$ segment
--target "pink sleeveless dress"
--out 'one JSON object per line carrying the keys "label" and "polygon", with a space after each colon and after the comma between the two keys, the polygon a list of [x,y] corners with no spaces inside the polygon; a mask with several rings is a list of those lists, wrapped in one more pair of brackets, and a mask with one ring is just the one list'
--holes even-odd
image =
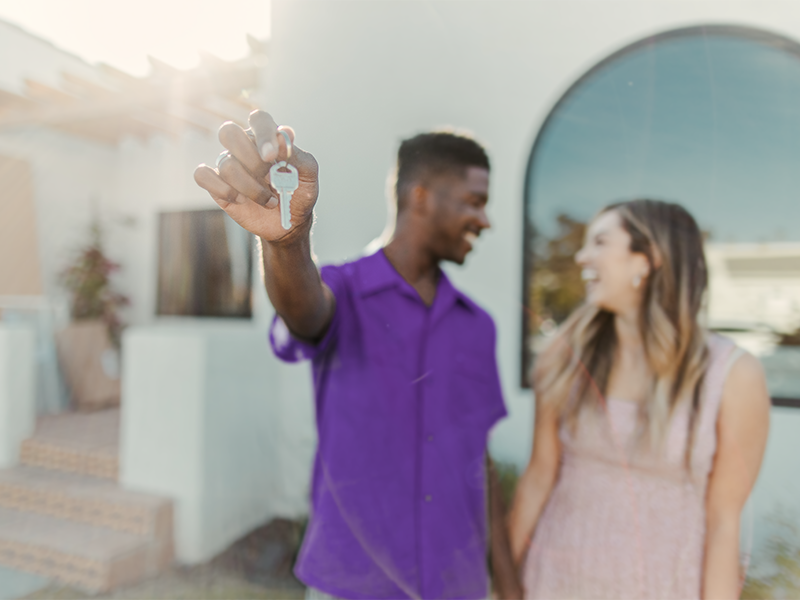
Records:
{"label": "pink sleeveless dress", "polygon": [[735,356],[740,352],[729,339],[714,335],[709,336],[710,363],[703,388],[692,455],[691,475],[686,467],[685,448],[688,434],[689,404],[684,402],[675,412],[668,431],[665,449],[661,454],[631,450],[637,423],[637,404],[609,397],[605,415],[583,415],[579,420],[575,435],[561,428],[562,460],[557,481],[538,523],[523,570],[526,599],[693,599],[700,598],[705,526],[705,492],[716,448],[716,424],[724,380]]}

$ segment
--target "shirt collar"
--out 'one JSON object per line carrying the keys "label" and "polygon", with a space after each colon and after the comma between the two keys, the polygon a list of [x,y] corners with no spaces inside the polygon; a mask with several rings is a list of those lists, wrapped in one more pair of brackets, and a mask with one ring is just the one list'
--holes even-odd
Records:
{"label": "shirt collar", "polygon": [[388,260],[382,248],[375,253],[364,258],[357,263],[360,292],[362,296],[370,295],[388,288],[402,285],[405,281],[394,268]]}
{"label": "shirt collar", "polygon": [[[408,282],[400,275],[389,261],[382,248],[375,253],[359,261],[359,270],[360,292],[363,297],[393,287],[408,293],[421,302],[418,295]],[[440,270],[440,277],[437,287],[437,291],[433,306],[436,312],[448,310],[451,306],[457,302],[469,309],[475,311],[475,304],[451,283],[444,270]]]}

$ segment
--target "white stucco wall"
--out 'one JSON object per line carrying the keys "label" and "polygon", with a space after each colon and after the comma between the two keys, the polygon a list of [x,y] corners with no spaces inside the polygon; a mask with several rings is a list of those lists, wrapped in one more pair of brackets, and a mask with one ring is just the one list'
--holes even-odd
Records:
{"label": "white stucco wall", "polygon": [[122,140],[119,145],[105,144],[38,127],[27,126],[0,132],[0,154],[27,161],[31,167],[44,292],[52,303],[66,303],[66,296],[58,281],[58,275],[73,257],[76,250],[88,242],[88,228],[94,214],[99,215],[105,229],[105,249],[109,257],[123,267],[113,277],[116,288],[130,298],[131,305],[123,311],[124,320],[131,325],[151,324],[155,318],[156,280],[158,254],[157,237],[159,211],[213,209],[217,205],[193,181],[193,169],[202,162],[213,163],[221,148],[215,134],[189,130],[182,136],[154,135],[145,140],[129,137]]}
{"label": "white stucco wall", "polygon": [[[178,561],[191,564],[208,560],[242,536],[274,517],[299,517],[307,512],[307,480],[294,463],[297,459],[308,460],[310,442],[297,437],[297,427],[292,427],[292,412],[303,406],[310,419],[310,390],[291,388],[307,384],[302,377],[294,376],[270,354],[262,329],[250,323],[207,319],[180,321],[130,329],[125,335],[121,431],[120,480],[125,488],[163,495],[174,499],[176,550]],[[284,401],[292,402],[284,415]],[[297,451],[298,440],[305,446]]]}
{"label": "white stucco wall", "polygon": [[[771,412],[770,434],[759,479],[742,516],[742,551],[754,551],[754,564],[758,567],[764,566],[763,543],[776,533],[792,536],[792,531],[780,531],[782,525],[781,520],[787,520],[795,525],[795,532],[800,531],[800,517],[797,500],[800,495],[800,481],[797,464],[799,451],[798,434],[800,430],[800,411],[796,408],[774,407]],[[800,544],[800,540],[793,539],[794,547]]]}
{"label": "white stucco wall", "polygon": [[[492,313],[499,327],[499,361],[511,417],[497,428],[492,442],[495,455],[521,463],[528,454],[532,418],[530,394],[519,386],[520,361],[523,188],[528,157],[539,128],[556,101],[588,69],[613,52],[648,35],[686,26],[723,23],[760,27],[800,40],[800,5],[791,2],[581,1],[478,2],[330,1],[273,0],[271,55],[263,102],[280,123],[290,124],[297,130],[298,144],[315,154],[320,164],[321,191],[313,246],[323,263],[356,255],[385,226],[385,176],[392,165],[399,140],[426,129],[448,124],[467,128],[488,146],[493,163],[489,214],[493,224],[463,269],[451,269],[458,284]],[[349,185],[356,171],[360,185]]]}
{"label": "white stucco wall", "polygon": [[116,226],[113,246],[124,258],[120,282],[131,299],[131,305],[126,314],[129,323],[137,325],[152,323],[155,319],[158,252],[158,213],[164,211],[207,209],[216,208],[216,203],[193,181],[193,170],[202,162],[213,164],[221,149],[215,132],[207,134],[197,131],[189,131],[179,138],[157,135],[146,140],[127,138],[122,141],[117,151],[118,168],[115,172],[112,207],[116,214],[132,217],[134,223],[128,227]]}
{"label": "white stucco wall", "polygon": [[[530,392],[520,388],[520,372],[523,193],[527,160],[538,130],[556,101],[582,74],[609,54],[649,35],[682,27],[706,24],[732,24],[761,28],[800,40],[800,4],[790,2],[750,1],[667,1],[663,0],[483,2],[327,1],[273,0],[271,58],[261,103],[280,122],[296,128],[298,144],[315,154],[320,164],[321,190],[313,245],[322,263],[353,257],[382,230],[386,217],[385,182],[400,139],[443,124],[469,128],[488,146],[493,163],[489,214],[493,224],[464,268],[449,269],[457,283],[493,314],[499,329],[498,356],[510,417],[495,429],[491,442],[494,456],[523,466],[529,453],[533,418]],[[769,499],[759,492],[757,505],[791,502],[796,496],[780,479],[792,470],[795,453],[775,450],[788,442],[784,410],[773,413],[776,426],[762,480]]]}
{"label": "white stucco wall", "polygon": [[[46,336],[64,327],[68,321],[68,296],[59,281],[59,275],[89,240],[89,226],[94,216],[98,216],[104,226],[104,244],[107,255],[123,267],[111,277],[115,288],[130,298],[130,305],[121,311],[123,320],[130,325],[150,324],[155,320],[158,212],[167,210],[215,208],[216,204],[194,183],[192,175],[195,166],[206,159],[212,162],[217,153],[216,135],[190,131],[183,137],[153,136],[146,140],[127,138],[118,145],[100,143],[40,127],[5,128],[0,134],[0,154],[27,161],[31,169],[43,289],[49,307]],[[64,409],[68,400],[60,385],[54,381],[46,390],[41,390],[39,402],[40,410]]]}
{"label": "white stucco wall", "polygon": [[[18,128],[5,128],[0,135],[0,154],[27,161],[31,169],[44,295],[55,301],[64,296],[57,283],[58,274],[72,257],[72,251],[88,239],[88,226],[93,209],[106,214],[113,196],[113,184],[116,173],[116,157],[113,147],[38,127],[23,126]],[[121,259],[120,255],[115,253],[113,246],[108,249],[114,258]]]}

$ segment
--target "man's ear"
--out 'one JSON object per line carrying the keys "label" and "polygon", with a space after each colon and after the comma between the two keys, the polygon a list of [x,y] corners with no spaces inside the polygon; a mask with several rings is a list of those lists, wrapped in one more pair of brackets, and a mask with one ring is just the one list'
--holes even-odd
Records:
{"label": "man's ear", "polygon": [[409,190],[408,199],[408,209],[417,214],[428,214],[432,208],[433,195],[430,189],[428,189],[423,183],[417,183]]}

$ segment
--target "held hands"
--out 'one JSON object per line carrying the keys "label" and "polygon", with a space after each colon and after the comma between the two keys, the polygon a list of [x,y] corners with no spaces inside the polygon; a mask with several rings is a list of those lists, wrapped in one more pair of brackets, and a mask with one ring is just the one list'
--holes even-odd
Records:
{"label": "held hands", "polygon": [[[198,166],[194,173],[195,182],[207,191],[225,212],[243,228],[269,242],[275,242],[307,234],[318,192],[318,164],[312,155],[294,146],[294,131],[289,127],[278,127],[272,117],[264,111],[256,110],[249,117],[250,128],[247,132],[233,122],[224,122],[219,131],[219,140],[231,155],[222,160],[215,169],[203,164]],[[292,226],[288,231],[283,228],[278,207],[278,193],[270,181],[270,169],[277,161],[285,161],[297,167],[299,186],[294,192],[290,203]],[[292,141],[287,145],[286,136]]]}

